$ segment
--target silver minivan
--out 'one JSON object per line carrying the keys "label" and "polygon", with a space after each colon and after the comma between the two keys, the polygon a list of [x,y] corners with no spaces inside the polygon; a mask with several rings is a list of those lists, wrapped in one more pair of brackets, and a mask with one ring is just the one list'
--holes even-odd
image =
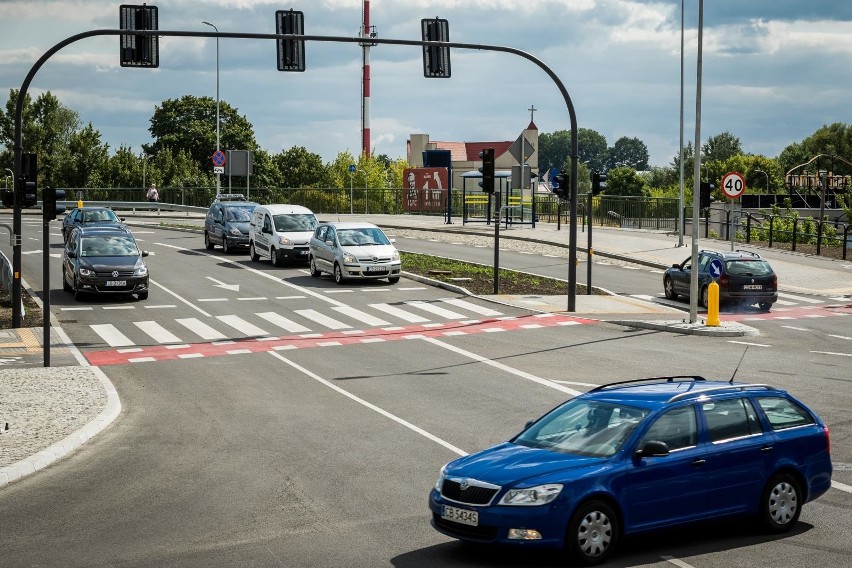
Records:
{"label": "silver minivan", "polygon": [[370,223],[352,222],[321,223],[316,229],[310,242],[309,259],[311,276],[318,277],[324,272],[332,274],[338,284],[348,279],[376,279],[387,278],[391,284],[395,284],[400,280],[401,268],[400,255],[393,243],[380,228]]}

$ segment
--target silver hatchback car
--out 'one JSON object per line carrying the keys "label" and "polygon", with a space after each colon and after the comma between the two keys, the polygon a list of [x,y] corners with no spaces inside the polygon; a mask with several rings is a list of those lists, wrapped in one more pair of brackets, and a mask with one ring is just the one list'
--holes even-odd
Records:
{"label": "silver hatchback car", "polygon": [[310,274],[314,277],[319,277],[323,272],[332,274],[337,283],[341,283],[348,279],[376,279],[387,278],[391,284],[395,284],[400,280],[401,266],[400,256],[393,243],[380,228],[373,224],[356,222],[334,222],[320,224],[315,230],[309,245]]}

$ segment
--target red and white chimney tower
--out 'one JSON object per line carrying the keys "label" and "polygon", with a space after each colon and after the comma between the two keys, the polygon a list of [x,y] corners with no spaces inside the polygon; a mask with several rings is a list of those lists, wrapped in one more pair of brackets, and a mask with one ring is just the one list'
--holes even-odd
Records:
{"label": "red and white chimney tower", "polygon": [[371,147],[370,124],[370,48],[372,44],[366,40],[371,37],[375,37],[375,28],[370,26],[369,19],[369,0],[363,0],[362,26],[360,35],[365,41],[361,42],[363,54],[362,97],[362,110],[361,114],[362,124],[362,154],[366,157],[370,157]]}

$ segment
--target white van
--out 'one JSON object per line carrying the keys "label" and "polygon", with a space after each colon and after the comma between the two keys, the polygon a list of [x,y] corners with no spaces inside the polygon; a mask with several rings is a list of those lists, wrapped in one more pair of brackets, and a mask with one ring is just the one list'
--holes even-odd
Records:
{"label": "white van", "polygon": [[319,222],[311,210],[301,206],[285,204],[256,206],[252,214],[249,229],[250,238],[249,245],[249,253],[252,260],[269,259],[275,267],[284,264],[285,260],[307,262],[309,257],[308,251],[310,239]]}

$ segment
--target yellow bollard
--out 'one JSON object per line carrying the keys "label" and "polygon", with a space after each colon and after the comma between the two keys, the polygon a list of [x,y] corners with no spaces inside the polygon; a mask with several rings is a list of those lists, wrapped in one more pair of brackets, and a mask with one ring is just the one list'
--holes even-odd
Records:
{"label": "yellow bollard", "polygon": [[715,327],[720,325],[719,314],[719,285],[714,281],[708,285],[708,291],[707,314],[706,325]]}
{"label": "yellow bollard", "polygon": [[84,207],[83,206],[83,202],[82,199],[78,199],[77,203],[77,207],[80,208]]}

